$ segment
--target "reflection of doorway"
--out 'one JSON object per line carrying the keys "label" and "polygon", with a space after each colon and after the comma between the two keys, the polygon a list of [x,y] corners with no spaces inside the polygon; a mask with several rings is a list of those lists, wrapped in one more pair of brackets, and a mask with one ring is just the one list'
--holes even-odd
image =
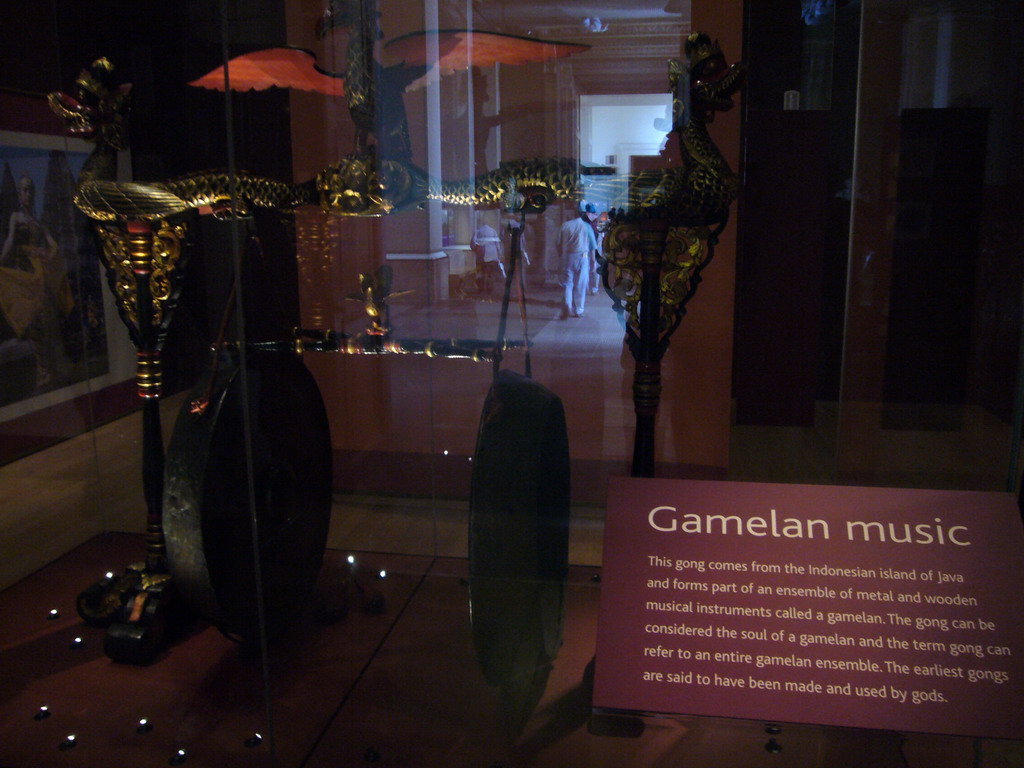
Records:
{"label": "reflection of doorway", "polygon": [[671,126],[671,94],[586,95],[580,96],[580,160],[587,164],[615,166],[618,173],[624,174],[651,167],[650,157],[659,155]]}

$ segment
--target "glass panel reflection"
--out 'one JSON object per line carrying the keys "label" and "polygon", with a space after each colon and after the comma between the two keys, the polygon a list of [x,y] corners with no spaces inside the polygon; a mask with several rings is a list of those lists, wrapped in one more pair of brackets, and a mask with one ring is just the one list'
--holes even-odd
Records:
{"label": "glass panel reflection", "polygon": [[[103,23],[60,1],[44,29],[24,30],[61,73],[32,92],[71,91],[78,70],[106,54],[134,93],[131,170],[78,187],[80,205],[105,227],[114,292],[98,297],[103,253],[85,254],[82,220],[49,213],[46,173],[34,177],[35,200],[13,162],[4,174],[0,269],[18,269],[74,239],[46,285],[46,316],[28,333],[3,299],[0,518],[9,548],[0,608],[0,764],[53,761],[266,765],[769,765],[782,753],[796,765],[954,765],[1000,749],[951,737],[905,737],[802,726],[590,711],[607,479],[617,475],[996,488],[1015,481],[1021,274],[1013,257],[1020,148],[1010,140],[1020,101],[1009,4],[810,2],[747,9],[744,48],[738,7],[685,2],[270,0],[122,9]],[[113,663],[107,627],[82,624],[81,609],[136,630],[168,574],[181,600],[148,666]],[[143,235],[166,245],[160,221],[185,228],[175,279],[130,253]],[[46,377],[67,379],[77,403],[25,428],[14,408],[59,390]],[[144,393],[158,385],[152,353],[161,352],[166,397],[137,410],[133,364],[141,350]],[[50,157],[64,209],[81,145],[66,142],[68,167]],[[166,574],[156,532],[169,539]],[[165,445],[167,473],[153,470]]]}

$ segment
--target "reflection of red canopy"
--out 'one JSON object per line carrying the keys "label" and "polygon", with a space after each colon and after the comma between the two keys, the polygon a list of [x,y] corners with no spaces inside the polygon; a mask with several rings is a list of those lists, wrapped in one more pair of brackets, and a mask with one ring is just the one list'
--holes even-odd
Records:
{"label": "reflection of red canopy", "polygon": [[[398,37],[386,44],[385,49],[389,59],[403,62],[408,66],[427,66],[428,40],[436,35],[439,50],[438,67],[443,74],[474,66],[488,66],[497,63],[516,65],[563,57],[588,50],[587,45],[556,42],[505,34],[459,30],[443,30],[435,33],[418,32]],[[334,96],[344,96],[344,76],[320,69],[313,53],[302,48],[281,47],[262,50],[232,58],[228,64],[230,88],[235,91],[262,90],[272,87],[291,88]],[[193,86],[224,91],[224,67],[219,67],[188,84]]]}
{"label": "reflection of red canopy", "polygon": [[516,65],[563,57],[589,50],[588,45],[557,42],[508,34],[462,30],[441,30],[437,32],[416,32],[398,37],[385,44],[384,49],[389,58],[403,61],[408,65],[429,65],[427,41],[433,36],[437,35],[439,52],[438,67],[445,73],[474,66],[488,66],[498,63]]}
{"label": "reflection of red canopy", "polygon": [[[308,50],[282,47],[266,49],[232,58],[227,65],[231,91],[264,90],[271,87],[291,88],[322,93],[331,96],[344,96],[344,78],[327,72],[317,66],[315,55]],[[224,68],[218,67],[188,85],[223,91],[225,83]]]}

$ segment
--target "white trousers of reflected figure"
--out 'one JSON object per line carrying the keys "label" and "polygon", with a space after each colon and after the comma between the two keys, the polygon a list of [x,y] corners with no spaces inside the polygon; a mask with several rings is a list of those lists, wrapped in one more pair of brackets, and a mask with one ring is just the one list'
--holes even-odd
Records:
{"label": "white trousers of reflected figure", "polygon": [[583,315],[590,279],[590,265],[588,252],[569,253],[564,257],[565,261],[561,284],[564,290],[562,312],[562,317],[569,316],[577,317]]}

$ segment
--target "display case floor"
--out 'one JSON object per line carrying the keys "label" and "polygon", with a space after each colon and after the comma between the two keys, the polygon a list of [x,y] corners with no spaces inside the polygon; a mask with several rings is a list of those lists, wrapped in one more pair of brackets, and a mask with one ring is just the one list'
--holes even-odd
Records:
{"label": "display case floor", "polygon": [[[144,551],[142,536],[103,533],[0,594],[0,767],[15,768],[188,765],[309,767],[347,766],[515,768],[519,766],[639,766],[770,768],[785,766],[926,768],[1024,766],[1024,748],[1015,743],[780,724],[781,733],[768,735],[765,723],[685,717],[637,718],[591,716],[589,684],[597,622],[600,570],[595,567],[572,567],[567,585],[563,642],[537,705],[531,710],[512,680],[501,689],[488,685],[474,649],[466,559],[329,550],[319,584],[292,630],[268,651],[266,675],[258,650],[240,645],[198,620],[187,623],[154,663],[144,668],[113,663],[102,652],[104,630],[83,625],[74,611],[76,593],[110,570],[118,569]],[[382,613],[366,612],[357,598],[346,603],[339,589],[349,571],[351,553],[365,589],[379,589],[386,600]],[[314,620],[324,606],[336,609],[333,624]],[[530,670],[528,678],[544,678],[543,670]],[[139,732],[142,717],[153,727]],[[61,748],[73,733],[75,746]],[[781,751],[767,750],[771,738]]]}

